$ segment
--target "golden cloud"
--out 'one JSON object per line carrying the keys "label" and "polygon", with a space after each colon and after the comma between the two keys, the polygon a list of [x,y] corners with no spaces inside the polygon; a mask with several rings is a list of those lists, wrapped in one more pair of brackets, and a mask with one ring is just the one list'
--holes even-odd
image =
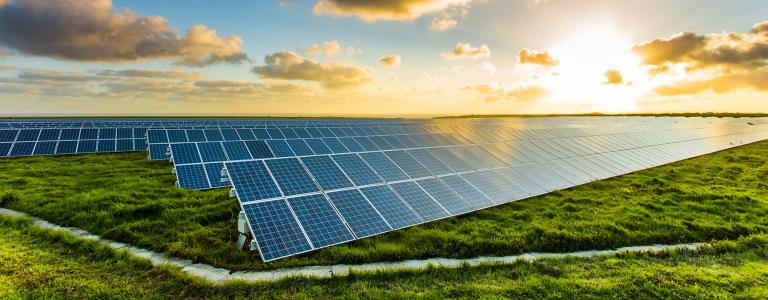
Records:
{"label": "golden cloud", "polygon": [[84,61],[122,62],[153,58],[174,59],[177,63],[192,66],[203,66],[221,62],[238,63],[248,59],[242,49],[242,39],[237,36],[218,36],[216,31],[203,25],[197,25],[188,29],[185,37],[179,35],[162,16],[140,16],[127,9],[115,12],[111,0],[19,0],[0,5],[0,45],[16,50],[23,54]]}
{"label": "golden cloud", "polygon": [[386,20],[397,21],[412,21],[423,15],[440,12],[453,7],[461,7],[466,6],[477,0],[318,0],[313,9],[314,13],[320,15],[324,14],[327,15],[347,17],[356,17],[366,22],[373,22]]}
{"label": "golden cloud", "polygon": [[464,59],[462,58],[470,59],[474,59],[485,58],[490,57],[491,53],[489,48],[485,45],[481,45],[480,47],[473,47],[467,43],[458,43],[451,52],[443,53],[441,55],[444,59],[449,60]]}
{"label": "golden cloud", "polygon": [[288,51],[284,51],[265,56],[265,65],[253,67],[252,72],[266,79],[297,80],[316,82],[325,88],[330,89],[336,89],[355,88],[371,82],[374,80],[373,72],[370,68],[363,66],[359,66],[345,62],[334,62],[320,63],[314,60],[302,57],[294,52]]}
{"label": "golden cloud", "polygon": [[625,83],[624,82],[623,77],[620,71],[613,69],[608,69],[604,74],[606,80],[603,84],[611,84],[616,85]]}
{"label": "golden cloud", "polygon": [[328,41],[324,42],[322,46],[318,44],[314,44],[307,48],[303,51],[305,55],[314,56],[333,56],[337,55],[341,52],[342,46],[336,39],[332,41]]}
{"label": "golden cloud", "polygon": [[483,97],[486,102],[493,102],[501,100],[510,100],[520,102],[531,102],[546,97],[548,94],[547,90],[540,86],[534,85],[521,86],[511,89],[509,89],[502,84],[497,83],[495,84],[482,84],[469,87],[474,91]]}
{"label": "golden cloud", "polygon": [[558,65],[559,61],[555,59],[546,51],[541,52],[524,48],[518,52],[518,62],[521,64],[533,64],[542,66],[547,67],[552,67]]}
{"label": "golden cloud", "polygon": [[398,68],[401,64],[401,57],[398,55],[386,55],[379,58],[379,63],[385,67],[392,69]]}
{"label": "golden cloud", "polygon": [[673,96],[702,93],[710,90],[716,93],[721,94],[740,89],[752,89],[760,91],[768,91],[768,69],[755,72],[739,74],[722,75],[712,78],[701,80],[685,80],[676,82],[658,87],[655,90],[656,93],[663,96]]}

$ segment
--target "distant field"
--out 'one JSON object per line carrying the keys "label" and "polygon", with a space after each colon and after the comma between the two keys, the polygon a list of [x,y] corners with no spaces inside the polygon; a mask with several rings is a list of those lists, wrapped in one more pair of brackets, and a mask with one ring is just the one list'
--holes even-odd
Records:
{"label": "distant field", "polygon": [[258,257],[258,253],[235,250],[236,218],[239,208],[236,199],[227,197],[227,190],[197,191],[182,190],[174,187],[175,176],[170,173],[171,166],[167,162],[147,161],[145,153],[108,154],[0,159],[0,206],[26,212],[58,224],[79,227],[118,241],[230,269],[262,269],[319,264],[372,262],[435,257],[461,258],[482,255],[508,255],[534,251],[562,252],[659,243],[676,243],[736,239],[741,236],[768,233],[768,142],[761,142],[657,168],[642,171],[480,211],[463,216],[430,223],[265,264]]}
{"label": "distant field", "polygon": [[373,274],[355,274],[348,277],[328,279],[293,279],[271,284],[253,284],[233,283],[218,287],[189,277],[174,269],[166,267],[153,268],[147,262],[132,258],[95,244],[66,235],[38,229],[22,218],[0,217],[0,298],[97,298],[179,298],[188,299],[205,298],[222,299],[245,298],[309,299],[338,297],[353,298],[443,299],[448,298],[616,298],[620,299],[673,298],[701,299],[738,298],[760,299],[768,297],[768,235],[754,235],[733,241],[717,242],[715,247],[697,251],[690,250],[655,254],[628,254],[587,259],[577,258],[558,260],[545,259],[533,263],[523,262],[502,266],[467,267],[456,269],[433,269],[415,272],[388,272]]}
{"label": "distant field", "polygon": [[585,114],[496,114],[484,115],[480,114],[476,115],[465,115],[447,116],[435,117],[435,119],[453,119],[476,118],[503,118],[516,117],[520,118],[531,117],[565,117],[588,116],[594,117],[605,116],[625,116],[648,117],[768,117],[768,114],[764,113],[641,113],[619,114],[589,113]]}

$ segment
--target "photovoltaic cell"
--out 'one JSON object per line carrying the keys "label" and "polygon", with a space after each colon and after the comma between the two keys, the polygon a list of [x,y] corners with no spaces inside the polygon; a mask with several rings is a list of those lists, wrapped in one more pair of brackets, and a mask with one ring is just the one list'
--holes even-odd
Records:
{"label": "photovoltaic cell", "polygon": [[183,143],[181,144],[171,144],[171,153],[175,164],[185,164],[200,163],[201,159],[195,143]]}
{"label": "photovoltaic cell", "polygon": [[254,159],[269,158],[275,157],[265,142],[261,140],[257,141],[244,141],[250,153]]}
{"label": "photovoltaic cell", "polygon": [[370,202],[384,218],[394,229],[398,229],[423,222],[419,217],[406,203],[401,200],[395,192],[386,185],[379,185],[377,186],[373,186],[361,188],[360,190]]}
{"label": "photovoltaic cell", "polygon": [[443,218],[449,216],[449,213],[436,202],[414,182],[402,182],[393,184],[391,186],[398,195],[409,204],[422,220],[427,221]]}
{"label": "photovoltaic cell", "polygon": [[292,198],[288,201],[314,247],[323,247],[348,241],[353,240],[354,237],[328,201],[322,194],[316,194],[307,196]]}
{"label": "photovoltaic cell", "polygon": [[203,165],[197,164],[195,165],[186,165],[176,166],[176,174],[178,179],[179,187],[187,189],[206,189],[210,187],[209,183],[206,176],[205,170]]}
{"label": "photovoltaic cell", "polygon": [[228,160],[233,161],[240,160],[244,160],[253,159],[246,145],[243,141],[229,141],[227,142],[223,142],[224,149],[226,153]]}
{"label": "photovoltaic cell", "polygon": [[331,156],[333,159],[356,185],[359,186],[383,183],[383,180],[370,168],[366,164],[362,159],[355,154],[342,154]]}
{"label": "photovoltaic cell", "polygon": [[354,232],[357,237],[360,238],[377,234],[390,230],[391,229],[361,193],[357,189],[343,191],[328,193],[328,197],[335,206]]}
{"label": "photovoltaic cell", "polygon": [[214,188],[230,186],[229,182],[225,181],[222,181],[222,177],[221,173],[224,166],[223,163],[209,163],[204,165],[205,169],[211,188]]}
{"label": "photovoltaic cell", "polygon": [[279,189],[270,175],[268,170],[262,161],[244,161],[244,162],[225,163],[226,169],[233,186],[236,188],[237,195],[241,203],[279,197],[281,196]]}
{"label": "photovoltaic cell", "polygon": [[343,172],[329,156],[313,156],[309,157],[303,157],[301,160],[323,190],[332,190],[350,187],[354,186],[353,185]]}
{"label": "photovoltaic cell", "polygon": [[208,142],[204,143],[198,143],[197,146],[201,157],[203,162],[219,162],[226,161],[227,159],[226,155],[222,147],[221,143],[217,142]]}
{"label": "photovoltaic cell", "polygon": [[243,205],[243,208],[253,232],[254,238],[258,245],[262,257],[264,261],[269,261],[307,251],[311,250],[311,246],[303,233],[303,231],[285,200],[273,200],[275,201],[260,202]]}
{"label": "photovoltaic cell", "polygon": [[385,155],[380,152],[368,152],[359,154],[373,170],[382,178],[387,181],[397,181],[410,179],[407,175]]}
{"label": "photovoltaic cell", "polygon": [[472,210],[471,206],[455,193],[450,188],[437,178],[430,178],[416,181],[418,185],[422,187],[429,195],[449,212],[454,215],[468,212]]}
{"label": "photovoltaic cell", "polygon": [[282,159],[275,159],[265,161],[271,173],[280,187],[282,192],[286,196],[302,194],[316,192],[320,191],[297,158],[284,158]]}

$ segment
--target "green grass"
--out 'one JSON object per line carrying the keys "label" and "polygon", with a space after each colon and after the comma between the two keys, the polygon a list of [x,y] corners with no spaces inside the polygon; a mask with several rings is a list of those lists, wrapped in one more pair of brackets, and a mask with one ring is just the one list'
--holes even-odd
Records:
{"label": "green grass", "polygon": [[763,142],[569,189],[461,216],[414,227],[265,264],[261,262],[256,253],[235,251],[237,201],[226,196],[226,190],[186,191],[174,187],[169,163],[148,161],[143,153],[0,159],[0,205],[26,212],[58,224],[79,227],[118,241],[230,269],[262,269],[319,264],[356,263],[437,257],[461,258],[482,255],[508,255],[534,251],[563,252],[660,243],[678,243],[736,239],[745,235],[768,233],[768,142]]}
{"label": "green grass", "polygon": [[508,265],[465,267],[454,269],[433,268],[424,271],[386,272],[371,274],[353,274],[349,276],[326,279],[292,279],[274,283],[249,284],[238,283],[216,286],[188,276],[170,267],[152,267],[146,262],[71,235],[37,228],[27,219],[0,216],[0,298],[47,298],[95,299],[114,298],[204,298],[223,299],[246,298],[310,299],[340,297],[345,298],[430,298],[434,299],[455,298],[616,298],[624,299],[665,298],[707,299],[718,298],[768,298],[768,235],[758,234],[731,241],[716,242],[713,248],[664,252],[653,254],[625,254],[592,258],[546,259],[534,262],[519,262]]}

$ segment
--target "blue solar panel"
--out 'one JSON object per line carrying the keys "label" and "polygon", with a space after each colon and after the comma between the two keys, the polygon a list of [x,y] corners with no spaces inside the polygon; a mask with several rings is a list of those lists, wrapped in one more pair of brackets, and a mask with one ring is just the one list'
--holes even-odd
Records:
{"label": "blue solar panel", "polygon": [[187,130],[186,133],[189,141],[192,142],[203,142],[207,141],[205,134],[202,130]]}
{"label": "blue solar panel", "polygon": [[116,151],[133,151],[133,140],[131,139],[119,139],[121,140],[117,140]]}
{"label": "blue solar panel", "polygon": [[8,156],[8,155],[13,144],[14,143],[0,143],[0,157],[3,157]]}
{"label": "blue solar panel", "polygon": [[387,181],[394,181],[405,180],[409,179],[408,175],[407,175],[385,155],[380,152],[371,152],[367,153],[361,153],[360,155],[375,172]]}
{"label": "blue solar panel", "polygon": [[310,138],[312,137],[310,133],[304,128],[300,128],[294,128],[294,130],[299,137],[302,138]]}
{"label": "blue solar panel", "polygon": [[10,156],[27,156],[32,155],[36,142],[16,142],[11,150],[9,157]]}
{"label": "blue solar panel", "polygon": [[314,192],[319,192],[318,188],[297,158],[285,158],[283,159],[275,159],[265,161],[271,173],[280,187],[285,196],[295,195]]}
{"label": "blue solar panel", "polygon": [[261,128],[255,128],[257,129],[253,129],[252,131],[258,140],[259,139],[265,140],[271,138],[266,130]]}
{"label": "blue solar panel", "polygon": [[92,153],[96,152],[97,141],[95,140],[80,140],[78,146],[77,153]]}
{"label": "blue solar panel", "polygon": [[418,185],[422,187],[429,195],[449,212],[454,215],[468,212],[472,210],[472,207],[440,180],[436,178],[429,178],[416,181]]}
{"label": "blue solar panel", "polygon": [[225,141],[229,141],[242,140],[235,129],[221,129],[222,134]]}
{"label": "blue solar panel", "polygon": [[148,133],[148,141],[150,144],[159,143],[168,143],[168,137],[166,131],[167,130],[149,130]]}
{"label": "blue solar panel", "polygon": [[0,130],[0,142],[14,142],[19,131],[17,130]]}
{"label": "blue solar panel", "polygon": [[60,141],[57,148],[56,153],[59,154],[72,154],[77,152],[77,148],[78,142],[76,141]]}
{"label": "blue solar panel", "polygon": [[[98,138],[98,129],[81,129],[79,139],[82,140],[94,140]],[[95,151],[90,151],[92,152],[96,151],[94,150]]]}
{"label": "blue solar panel", "polygon": [[53,141],[46,141],[44,142],[38,142],[36,146],[34,151],[34,155],[51,155],[55,153],[55,149],[57,144],[57,142]]}
{"label": "blue solar panel", "polygon": [[372,136],[368,137],[376,146],[382,150],[390,150],[395,148],[389,144],[385,139],[380,136]]}
{"label": "blue solar panel", "polygon": [[357,189],[328,193],[329,198],[352,229],[357,237],[360,238],[377,234],[387,231],[391,229],[361,193]]}
{"label": "blue solar panel", "polygon": [[348,241],[353,240],[354,237],[326,198],[321,194],[305,196],[289,199],[288,201],[304,230],[315,248],[323,247]]}
{"label": "blue solar panel", "polygon": [[342,171],[329,156],[313,156],[309,157],[303,157],[301,160],[323,190],[331,190],[349,187],[353,186],[352,182],[350,181]]}
{"label": "blue solar panel", "polygon": [[449,176],[441,177],[441,179],[467,202],[476,209],[482,208],[490,206],[494,204],[492,201],[476,188],[468,182],[461,177],[457,175],[451,175]]}
{"label": "blue solar panel", "polygon": [[301,139],[289,139],[291,140],[286,140],[286,141],[297,156],[301,156],[314,155],[314,153],[308,145]]}
{"label": "blue solar panel", "polygon": [[428,151],[449,167],[456,172],[462,172],[467,171],[475,169],[474,168],[446,148],[432,148],[428,150]]}
{"label": "blue solar panel", "polygon": [[243,141],[230,141],[228,142],[223,142],[224,149],[227,155],[229,161],[253,159],[246,145]]}
{"label": "blue solar panel", "polygon": [[116,129],[114,128],[100,128],[99,131],[99,139],[116,139]]}
{"label": "blue solar panel", "polygon": [[134,145],[134,150],[137,151],[143,151],[147,150],[147,146],[146,139],[133,139]]}
{"label": "blue solar panel", "polygon": [[213,188],[223,187],[230,186],[229,182],[222,180],[221,172],[224,166],[223,163],[210,163],[204,165],[207,176],[211,186]]}
{"label": "blue solar panel", "polygon": [[149,146],[149,150],[150,160],[165,160],[169,158],[169,155],[167,154],[168,146],[167,144],[150,144]]}
{"label": "blue solar panel", "polygon": [[116,148],[116,141],[114,140],[98,140],[98,143],[97,152],[114,152]]}
{"label": "blue solar panel", "polygon": [[203,131],[208,141],[223,141],[224,139],[222,135],[220,130],[216,129],[208,129]]}
{"label": "blue solar panel", "polygon": [[21,129],[16,139],[16,141],[37,141],[39,135],[41,130],[37,129],[23,129],[22,131]]}
{"label": "blue solar panel", "polygon": [[319,155],[324,154],[330,154],[334,152],[324,143],[322,139],[306,139],[305,141],[313,151],[314,153]]}
{"label": "blue solar panel", "polygon": [[354,139],[355,138],[350,137],[343,137],[338,140],[351,152],[362,152],[366,150]]}
{"label": "blue solar panel", "polygon": [[283,134],[286,140],[287,139],[292,139],[299,138],[297,134],[290,128],[280,128],[280,130]]}
{"label": "blue solar panel", "polygon": [[167,130],[168,138],[170,143],[173,143],[188,142],[188,138],[187,138],[185,130]]}
{"label": "blue solar panel", "polygon": [[453,173],[453,171],[445,164],[425,149],[414,149],[405,151],[418,161],[425,167],[434,175],[441,175]]}
{"label": "blue solar panel", "polygon": [[181,164],[185,164],[200,163],[201,159],[195,143],[183,143],[181,144],[171,144],[171,153],[174,163],[178,165]]}
{"label": "blue solar panel", "polygon": [[250,153],[254,159],[269,158],[275,157],[265,142],[260,140],[258,141],[244,141]]}
{"label": "blue solar panel", "polygon": [[181,188],[190,189],[206,189],[210,187],[205,171],[204,166],[200,164],[196,164],[194,165],[183,165],[175,167],[179,185]]}
{"label": "blue solar panel", "polygon": [[354,139],[359,145],[365,149],[365,151],[375,151],[382,150],[377,146],[367,137],[354,137]]}
{"label": "blue solar panel", "polygon": [[58,129],[43,129],[40,134],[38,141],[54,141],[59,140],[60,130]]}
{"label": "blue solar panel", "polygon": [[80,129],[63,129],[61,133],[60,139],[63,140],[68,140],[70,141],[79,139],[80,131]]}
{"label": "blue solar panel", "polygon": [[395,229],[402,228],[423,222],[408,205],[403,202],[387,185],[380,185],[378,186],[374,186],[361,188],[360,190],[371,203],[390,225]]}
{"label": "blue solar panel", "polygon": [[118,128],[117,131],[117,139],[132,139],[133,137],[133,130],[130,128]]}
{"label": "blue solar panel", "polygon": [[269,261],[280,258],[311,250],[311,247],[298,223],[285,200],[277,200],[273,201],[261,202],[243,205],[243,208],[253,232],[254,238],[258,245],[263,261]]}
{"label": "blue solar panel", "polygon": [[197,146],[201,157],[203,162],[220,162],[228,160],[224,151],[220,142],[207,142],[205,143],[198,143]]}
{"label": "blue solar panel", "polygon": [[433,174],[428,170],[406,152],[402,150],[398,150],[396,151],[389,151],[383,152],[404,171],[412,178],[418,178],[430,176]]}
{"label": "blue solar panel", "polygon": [[241,202],[246,202],[265,199],[280,197],[281,195],[277,186],[266,167],[262,161],[247,161],[243,162],[226,163],[227,172],[232,183],[236,188],[237,196]]}
{"label": "blue solar panel", "polygon": [[285,139],[285,137],[279,129],[275,128],[270,128],[266,129],[272,140],[273,139]]}
{"label": "blue solar panel", "polygon": [[327,128],[323,127],[319,127],[321,128],[317,128],[323,137],[335,137],[335,134]]}
{"label": "blue solar panel", "polygon": [[275,157],[290,157],[295,156],[295,155],[285,140],[268,140],[266,141],[272,151],[273,154],[274,152]]}
{"label": "blue solar panel", "polygon": [[237,129],[237,132],[239,136],[240,136],[242,140],[255,140],[256,138],[251,129]]}
{"label": "blue solar panel", "polygon": [[360,186],[381,183],[384,181],[359,157],[355,154],[341,154],[331,156],[341,168],[355,184],[355,185]]}
{"label": "blue solar panel", "polygon": [[333,153],[347,153],[350,151],[336,138],[322,138],[323,141]]}
{"label": "blue solar panel", "polygon": [[449,213],[444,209],[415,183],[413,182],[404,182],[391,185],[395,192],[412,207],[415,212],[425,221],[429,221],[442,218],[449,216]]}
{"label": "blue solar panel", "polygon": [[461,176],[468,181],[489,198],[496,203],[503,203],[511,200],[507,194],[498,184],[493,178],[489,176],[490,172],[473,172],[471,173],[462,174]]}

